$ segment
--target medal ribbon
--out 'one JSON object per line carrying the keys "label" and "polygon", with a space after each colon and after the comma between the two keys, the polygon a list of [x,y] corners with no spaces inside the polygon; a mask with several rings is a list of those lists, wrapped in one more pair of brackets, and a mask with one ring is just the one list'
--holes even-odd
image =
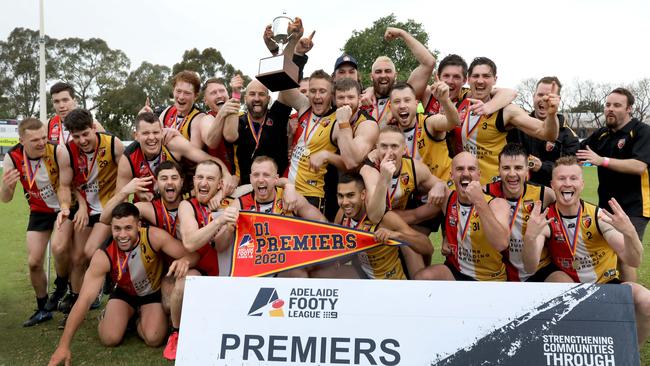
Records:
{"label": "medal ribbon", "polygon": [[28,183],[30,189],[32,189],[36,178],[36,174],[38,170],[41,165],[41,159],[39,159],[37,164],[35,168],[32,170],[32,168],[31,163],[26,154],[25,148],[23,146],[23,161],[25,173],[27,175],[27,179]]}
{"label": "medal ribbon", "polygon": [[100,142],[96,135],[97,143],[97,145],[94,152],[92,160],[89,167],[88,161],[87,154],[80,149],[80,159],[85,163],[86,169],[81,171],[84,177],[85,182],[88,183],[88,177],[89,177],[96,162],[98,153],[100,148],[99,145]]}
{"label": "medal ribbon", "polygon": [[396,193],[400,182],[399,179],[399,174],[398,177],[396,179],[396,183],[394,189],[392,186],[392,179],[391,182],[391,191],[390,196],[387,191],[387,203],[390,211],[391,209],[392,211],[392,201]]}
{"label": "medal ribbon", "polygon": [[166,230],[174,237],[175,237],[177,220],[174,219],[171,214],[170,215],[163,200],[161,198],[161,202],[163,210],[163,219]]}
{"label": "medal ribbon", "polygon": [[358,221],[356,225],[352,226],[352,218],[347,218],[346,220],[346,224],[345,226],[354,228],[355,229],[359,229],[365,220],[367,215],[367,213],[364,213],[363,217]]}
{"label": "medal ribbon", "polygon": [[[468,231],[470,220],[471,218],[474,210],[474,206],[472,205],[465,221],[461,237],[461,240],[465,240]],[[459,222],[461,219],[459,214],[459,216]],[[460,207],[460,202],[459,205]]]}
{"label": "medal ribbon", "polygon": [[250,113],[247,113],[247,119],[248,123],[251,133],[255,141],[255,147],[252,154],[250,155],[252,156],[254,155],[259,146],[261,136],[264,126],[266,123],[266,118],[260,125],[259,130],[258,130],[254,128],[254,124],[250,117]]}
{"label": "medal ribbon", "polygon": [[204,226],[208,225],[212,220],[212,217],[210,209],[208,207],[201,204],[199,204],[200,210],[201,215],[203,220]]}
{"label": "medal ribbon", "polygon": [[[314,116],[313,112],[311,112],[310,117],[306,122],[306,126],[305,128],[303,137],[304,147],[307,148],[307,145],[313,133],[317,128],[320,124],[321,121],[323,117],[321,117],[316,120],[313,118]],[[314,125],[310,130],[310,125],[312,121],[313,119]]]}
{"label": "medal ribbon", "polygon": [[407,151],[408,156],[415,159],[416,155],[415,156],[417,143],[419,128],[419,121],[416,120],[416,123],[414,128],[413,141],[412,145],[411,150],[410,152]]}
{"label": "medal ribbon", "polygon": [[568,231],[564,225],[564,221],[558,210],[556,205],[555,209],[558,219],[559,217],[561,231],[573,256],[575,256],[576,247],[577,241],[577,237],[580,230],[579,226],[581,223],[582,213],[582,204],[580,204],[577,216],[576,224],[574,233],[572,241],[569,241]]}
{"label": "medal ribbon", "polygon": [[510,232],[516,220],[521,203],[523,199],[523,193],[519,198],[515,207],[513,213],[509,226]]}
{"label": "medal ribbon", "polygon": [[386,112],[389,108],[391,103],[390,104],[390,100],[387,100],[385,105],[383,109],[380,114],[379,107],[379,101],[376,101],[375,106],[377,113],[378,118],[377,119],[377,123],[380,123]]}
{"label": "medal ribbon", "polygon": [[479,119],[471,128],[471,130],[469,126],[470,124],[470,115],[472,115],[472,113],[471,112],[467,112],[466,116],[463,122],[465,125],[466,136],[469,140],[470,139],[470,135],[477,129],[481,117],[479,115]]}

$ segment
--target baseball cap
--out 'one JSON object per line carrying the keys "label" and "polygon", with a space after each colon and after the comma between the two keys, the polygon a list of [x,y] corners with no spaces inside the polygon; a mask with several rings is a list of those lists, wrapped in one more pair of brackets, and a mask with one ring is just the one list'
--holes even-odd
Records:
{"label": "baseball cap", "polygon": [[347,63],[352,64],[355,69],[358,69],[358,65],[356,59],[350,55],[344,54],[337,58],[337,59],[335,63],[334,70],[336,70],[343,64]]}

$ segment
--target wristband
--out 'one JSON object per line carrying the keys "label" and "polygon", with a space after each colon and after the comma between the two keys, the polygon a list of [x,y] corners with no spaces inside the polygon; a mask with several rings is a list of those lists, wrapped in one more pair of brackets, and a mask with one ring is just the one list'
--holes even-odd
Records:
{"label": "wristband", "polygon": [[610,162],[610,159],[607,157],[606,156],[603,160],[602,164],[601,165],[602,167],[607,168]]}
{"label": "wristband", "polygon": [[351,128],[351,124],[348,122],[339,122],[338,124],[340,129],[347,128]]}

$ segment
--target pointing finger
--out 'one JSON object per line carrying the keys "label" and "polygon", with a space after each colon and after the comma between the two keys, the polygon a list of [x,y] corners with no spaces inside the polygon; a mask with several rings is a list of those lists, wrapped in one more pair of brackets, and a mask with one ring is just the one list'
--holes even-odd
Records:
{"label": "pointing finger", "polygon": [[316,31],[314,30],[308,37],[308,39],[311,41],[312,40],[314,36]]}

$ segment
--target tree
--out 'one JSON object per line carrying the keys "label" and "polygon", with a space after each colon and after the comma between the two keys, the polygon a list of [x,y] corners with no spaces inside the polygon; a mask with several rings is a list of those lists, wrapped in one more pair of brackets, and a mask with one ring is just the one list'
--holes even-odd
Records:
{"label": "tree", "polygon": [[130,61],[123,51],[110,49],[104,40],[95,38],[86,40],[78,38],[68,38],[56,42],[56,57],[59,74],[59,78],[71,84],[75,89],[80,106],[87,109],[98,109],[102,102],[101,95],[107,92],[122,87],[127,77],[130,66]]}
{"label": "tree", "polygon": [[[410,19],[405,22],[398,22],[395,15],[392,14],[375,21],[372,26],[360,31],[355,30],[352,35],[346,42],[342,50],[343,52],[351,55],[357,60],[362,84],[367,85],[371,84],[369,75],[374,61],[377,57],[384,55],[390,57],[394,63],[396,68],[398,80],[406,80],[412,70],[418,66],[419,64],[406,45],[401,41],[384,41],[384,34],[387,27],[395,27],[403,29],[408,32],[425,46],[427,46],[429,37],[422,24]],[[439,51],[433,51],[436,57]]]}
{"label": "tree", "polygon": [[200,52],[198,49],[194,48],[184,52],[182,60],[178,63],[174,64],[172,70],[172,74],[174,75],[183,70],[188,70],[197,72],[202,82],[210,78],[216,77],[223,78],[228,86],[229,80],[237,74],[241,75],[246,85],[251,79],[238,69],[236,69],[231,64],[227,63],[219,51],[213,48],[207,48]]}
{"label": "tree", "polygon": [[582,80],[576,79],[573,84],[569,95],[570,101],[572,117],[570,122],[572,127],[579,129],[580,127],[593,128],[598,128],[602,126],[602,122],[601,118],[604,111],[604,104],[606,96],[612,89],[611,84],[601,83],[597,83],[591,80]]}
{"label": "tree", "polygon": [[132,138],[133,122],[137,113],[143,106],[148,95],[152,105],[167,105],[171,94],[171,88],[169,81],[171,70],[165,65],[155,65],[145,61],[135,70],[130,73],[122,87],[115,89],[110,89],[98,96],[99,104],[97,111],[97,118],[111,131],[119,137],[128,139]]}
{"label": "tree", "polygon": [[533,78],[528,78],[521,81],[516,87],[517,96],[514,102],[525,110],[530,112],[534,110],[533,96],[536,91],[536,86],[537,80]]}
{"label": "tree", "polygon": [[649,122],[650,116],[650,78],[644,78],[637,81],[628,87],[631,92],[635,97],[635,102],[634,102],[632,115],[636,118],[643,122]]}
{"label": "tree", "polygon": [[[0,42],[0,113],[5,117],[14,117],[19,116],[26,117],[36,115],[38,111],[39,93],[39,31],[22,28],[15,28],[10,34],[7,40]],[[51,52],[55,39],[45,36],[44,40],[46,48],[46,58],[48,62],[46,66],[46,75],[53,75],[55,71],[55,64],[51,62]]]}

